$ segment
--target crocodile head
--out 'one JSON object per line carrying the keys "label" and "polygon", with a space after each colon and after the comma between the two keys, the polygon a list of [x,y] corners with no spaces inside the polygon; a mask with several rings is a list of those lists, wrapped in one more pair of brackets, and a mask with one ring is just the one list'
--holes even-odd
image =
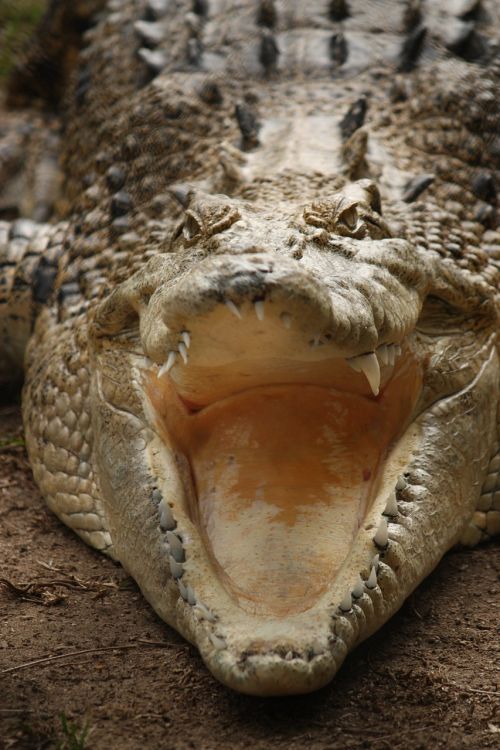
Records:
{"label": "crocodile head", "polygon": [[98,305],[92,329],[96,451],[115,555],[132,574],[159,615],[197,645],[212,674],[237,691],[264,695],[302,693],[319,688],[332,678],[349,650],[386,621],[463,532],[474,510],[489,457],[496,421],[487,399],[499,375],[494,343],[495,311],[490,288],[481,277],[405,240],[383,220],[378,190],[365,179],[307,205],[259,207],[246,201],[184,191],[185,214],[169,246]]}

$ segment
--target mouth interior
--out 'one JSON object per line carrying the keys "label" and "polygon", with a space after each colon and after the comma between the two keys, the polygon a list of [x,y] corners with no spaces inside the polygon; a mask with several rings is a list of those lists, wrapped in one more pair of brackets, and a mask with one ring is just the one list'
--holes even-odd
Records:
{"label": "mouth interior", "polygon": [[376,498],[388,453],[408,423],[420,391],[421,373],[410,356],[405,356],[377,398],[358,392],[355,379],[363,377],[352,372],[353,391],[319,385],[311,371],[312,382],[263,384],[225,396],[196,411],[186,405],[170,377],[159,378],[151,371],[146,384],[147,395],[155,410],[164,440],[179,458],[178,464],[189,463],[189,513],[198,529],[218,577],[242,609],[257,614],[282,617],[309,609],[325,592],[346,559],[368,510]]}

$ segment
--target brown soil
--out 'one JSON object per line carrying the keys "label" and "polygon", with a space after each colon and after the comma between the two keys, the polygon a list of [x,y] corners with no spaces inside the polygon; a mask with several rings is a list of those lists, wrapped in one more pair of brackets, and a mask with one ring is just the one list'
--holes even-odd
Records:
{"label": "brown soil", "polygon": [[[71,735],[75,728],[92,727],[85,748],[186,750],[286,748],[290,750],[352,748],[397,749],[468,748],[500,748],[500,664],[498,648],[500,548],[492,544],[470,551],[452,551],[385,628],[352,653],[332,685],[313,695],[287,699],[254,699],[231,692],[213,680],[195,650],[158,619],[120,567],[88,548],[47,510],[33,482],[23,446],[8,444],[11,438],[22,437],[18,407],[6,406],[0,410],[0,523],[2,588],[0,592],[0,748],[83,748]],[[64,731],[61,713],[68,723]]]}

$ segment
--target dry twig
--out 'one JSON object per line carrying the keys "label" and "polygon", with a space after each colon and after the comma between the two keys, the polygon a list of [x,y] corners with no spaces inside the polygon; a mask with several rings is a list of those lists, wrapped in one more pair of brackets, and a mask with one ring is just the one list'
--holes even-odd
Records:
{"label": "dry twig", "polygon": [[172,648],[188,648],[187,644],[179,644],[164,642],[158,642],[142,640],[138,640],[134,643],[126,644],[122,644],[111,646],[87,649],[50,656],[17,665],[0,671],[0,674],[12,673],[29,667],[48,663],[65,658],[91,653],[99,653],[120,650],[125,650],[139,648],[142,644],[153,647]]}

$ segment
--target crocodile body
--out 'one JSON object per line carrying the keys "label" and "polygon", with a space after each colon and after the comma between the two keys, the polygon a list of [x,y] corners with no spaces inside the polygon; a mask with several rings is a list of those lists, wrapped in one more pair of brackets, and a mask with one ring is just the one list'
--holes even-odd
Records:
{"label": "crocodile body", "polygon": [[[45,114],[36,134],[13,127],[11,151],[36,141],[41,156],[31,165],[13,165],[0,198],[15,194],[15,184],[25,186],[24,218],[0,223],[2,374],[4,381],[24,367],[23,410],[28,450],[35,478],[51,509],[86,542],[123,563],[159,615],[197,646],[212,674],[237,691],[265,695],[309,692],[329,682],[351,648],[379,628],[456,542],[473,545],[500,532],[500,367],[498,343],[500,256],[496,190],[500,176],[499,38],[500,10],[495,0],[332,2],[111,0],[73,4],[86,30],[80,55],[53,53],[69,63],[61,88],[62,133]],[[32,94],[40,46],[25,74],[14,75],[11,96],[18,105],[24,90]],[[69,23],[54,1],[43,29]],[[50,168],[58,148],[63,176],[60,197]]]}

